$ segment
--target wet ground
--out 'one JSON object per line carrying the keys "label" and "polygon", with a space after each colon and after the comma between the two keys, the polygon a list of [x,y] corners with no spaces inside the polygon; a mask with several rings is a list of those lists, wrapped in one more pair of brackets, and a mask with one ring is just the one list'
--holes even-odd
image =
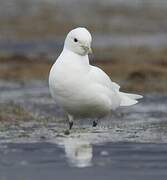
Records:
{"label": "wet ground", "polygon": [[119,109],[116,113],[112,114],[105,118],[100,120],[97,128],[91,128],[92,120],[89,119],[76,121],[73,129],[69,135],[65,135],[64,132],[67,127],[66,120],[62,109],[53,102],[49,94],[47,82],[41,81],[29,81],[29,83],[12,82],[0,81],[0,88],[1,92],[0,97],[1,101],[0,112],[0,117],[1,121],[0,128],[0,179],[4,180],[9,179],[15,180],[23,179],[27,180],[64,179],[123,179],[166,179],[167,175],[167,118],[167,113],[166,109],[167,99],[167,94],[153,93],[145,94],[143,100],[138,104],[132,107]]}

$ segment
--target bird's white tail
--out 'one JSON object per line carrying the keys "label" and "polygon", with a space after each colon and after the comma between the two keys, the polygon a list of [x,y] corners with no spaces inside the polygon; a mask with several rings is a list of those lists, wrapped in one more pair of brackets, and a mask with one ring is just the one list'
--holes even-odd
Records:
{"label": "bird's white tail", "polygon": [[127,93],[119,92],[119,94],[121,98],[121,102],[120,106],[130,106],[135,104],[138,103],[137,99],[141,99],[143,96],[140,95]]}

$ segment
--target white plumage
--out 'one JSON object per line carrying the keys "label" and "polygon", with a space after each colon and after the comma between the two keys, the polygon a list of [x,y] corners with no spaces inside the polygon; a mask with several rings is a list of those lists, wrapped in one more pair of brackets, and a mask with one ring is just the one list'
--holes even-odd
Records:
{"label": "white plumage", "polygon": [[88,30],[84,28],[76,28],[68,33],[67,38],[66,36],[64,47],[62,52],[52,67],[50,72],[49,79],[49,85],[51,94],[58,104],[60,104],[68,114],[71,129],[73,121],[72,123],[74,117],[102,117],[106,115],[111,111],[121,106],[128,106],[136,104],[138,99],[143,97],[140,95],[124,93],[119,91],[120,86],[114,82],[112,82],[108,75],[104,71],[97,67],[89,64],[88,54],[91,50],[91,43],[92,39],[90,34]]}

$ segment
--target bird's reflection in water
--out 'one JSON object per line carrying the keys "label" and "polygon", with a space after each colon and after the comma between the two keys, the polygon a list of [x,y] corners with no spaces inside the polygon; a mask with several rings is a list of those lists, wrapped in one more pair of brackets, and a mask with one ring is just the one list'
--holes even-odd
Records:
{"label": "bird's reflection in water", "polygon": [[70,166],[84,168],[82,167],[87,167],[92,165],[92,161],[93,153],[92,145],[87,141],[83,140],[80,138],[66,138],[64,142],[64,146],[67,159],[68,162]]}

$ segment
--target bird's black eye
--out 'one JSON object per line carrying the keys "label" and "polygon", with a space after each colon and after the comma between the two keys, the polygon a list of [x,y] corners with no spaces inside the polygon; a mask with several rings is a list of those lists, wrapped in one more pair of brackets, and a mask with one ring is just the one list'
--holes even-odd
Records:
{"label": "bird's black eye", "polygon": [[79,41],[75,38],[74,37],[74,42],[78,42]]}

